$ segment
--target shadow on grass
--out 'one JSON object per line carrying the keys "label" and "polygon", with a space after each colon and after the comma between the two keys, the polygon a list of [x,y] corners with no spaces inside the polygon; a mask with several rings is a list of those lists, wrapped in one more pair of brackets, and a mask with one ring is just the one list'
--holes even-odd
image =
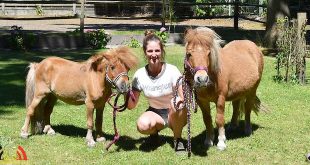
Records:
{"label": "shadow on grass", "polygon": [[0,109],[0,116],[10,115],[11,114],[16,113],[11,110],[6,110]]}
{"label": "shadow on grass", "polygon": [[75,127],[77,126],[71,125],[66,125],[60,124],[62,125],[52,125],[52,127],[55,131],[57,133],[61,134],[61,135],[77,137],[85,137],[87,133],[87,129],[85,128]]}
{"label": "shadow on grass", "polygon": [[[138,150],[144,152],[150,152],[155,150],[167,143],[171,146],[171,152],[174,152],[174,148],[173,137],[171,136],[159,135],[159,142],[155,144],[151,143],[147,137],[142,137],[138,139],[135,139],[129,136],[125,135],[121,135],[119,139],[114,145],[118,146],[115,151],[126,150],[124,151]],[[206,136],[206,132],[204,131],[196,136],[191,138],[191,151],[193,155],[200,156],[207,156],[208,148],[204,146],[204,141]],[[82,137],[86,136],[87,130],[86,128],[82,128],[71,125],[56,125],[52,127],[56,132],[66,136]],[[244,127],[244,121],[240,121],[237,129],[232,132],[226,132],[226,136],[227,140],[231,140],[241,138],[248,137],[244,133],[243,129]],[[114,135],[108,134],[103,134],[107,141],[106,145],[114,139]],[[252,123],[252,127],[253,133],[261,126]],[[187,139],[183,138],[182,141],[185,147],[187,147]],[[214,142],[215,148],[218,141],[217,138],[215,138]],[[215,137],[218,136],[218,129],[215,129]],[[226,129],[230,123],[225,124]],[[186,131],[186,127],[184,127],[183,131]]]}

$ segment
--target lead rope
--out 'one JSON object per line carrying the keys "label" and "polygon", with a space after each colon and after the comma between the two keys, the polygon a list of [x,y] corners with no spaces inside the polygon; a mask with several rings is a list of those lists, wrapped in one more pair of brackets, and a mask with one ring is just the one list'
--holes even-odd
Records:
{"label": "lead rope", "polygon": [[[107,145],[105,149],[108,151],[108,150],[112,145],[118,141],[120,137],[116,126],[116,113],[118,112],[122,112],[126,109],[128,104],[128,100],[131,99],[134,101],[135,101],[135,98],[132,92],[132,90],[131,90],[127,92],[127,94],[125,102],[122,106],[117,106],[117,102],[119,97],[121,94],[122,93],[115,94],[117,93],[112,93],[108,100],[108,102],[113,109],[113,120],[114,132],[114,137],[112,141]],[[116,95],[113,106],[110,102],[111,98],[113,97]]]}
{"label": "lead rope", "polygon": [[[187,143],[188,157],[191,157],[191,129],[190,131],[191,123],[191,109],[194,109],[194,112],[197,112],[197,108],[196,101],[193,99],[196,99],[196,95],[194,93],[194,88],[191,88],[191,86],[187,80],[186,82],[185,70],[183,74],[183,75],[178,78],[174,92],[174,94],[173,103],[176,110],[180,110],[184,108],[184,106],[187,110],[187,122],[188,128],[187,132],[188,136],[187,139]],[[182,81],[182,88],[184,101],[183,102],[183,107],[179,108],[179,107],[176,102],[176,99],[178,95],[178,88],[180,84],[180,81]]]}

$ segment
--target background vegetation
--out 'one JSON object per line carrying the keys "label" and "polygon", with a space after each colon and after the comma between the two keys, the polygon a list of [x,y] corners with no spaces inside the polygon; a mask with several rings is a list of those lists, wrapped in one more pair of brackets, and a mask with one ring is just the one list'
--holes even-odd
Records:
{"label": "background vegetation", "polygon": [[[56,136],[38,135],[32,136],[26,140],[19,137],[20,129],[23,124],[25,115],[24,98],[24,81],[27,72],[26,68],[29,62],[39,61],[48,56],[54,55],[77,61],[86,60],[94,51],[75,51],[55,53],[30,52],[24,53],[8,51],[0,51],[0,144],[4,147],[4,159],[14,159],[18,145],[22,146],[25,150],[29,159],[26,163],[33,164],[127,164],[206,164],[210,163],[223,164],[308,164],[305,160],[305,154],[310,152],[310,133],[309,129],[310,121],[310,89],[308,85],[302,86],[291,84],[281,84],[273,82],[275,59],[271,57],[265,57],[265,67],[262,80],[257,94],[263,102],[270,110],[268,114],[260,113],[257,117],[253,112],[252,121],[254,134],[250,137],[245,137],[241,130],[227,135],[228,139],[227,144],[228,148],[224,151],[220,151],[213,147],[208,150],[202,145],[205,135],[205,129],[200,111],[192,115],[192,156],[189,160],[186,155],[177,156],[173,150],[173,138],[171,129],[166,129],[160,132],[162,143],[159,147],[152,147],[144,143],[146,137],[136,131],[136,121],[139,116],[147,108],[147,103],[143,96],[137,108],[131,111],[127,110],[118,114],[117,123],[121,138],[108,152],[104,150],[106,144],[99,143],[93,148],[88,148],[85,143],[86,127],[86,115],[85,106],[74,106],[65,104],[59,101],[55,107],[51,118],[52,125],[56,132]],[[183,71],[184,46],[170,46],[166,48],[168,62],[177,65],[179,69]],[[113,140],[112,109],[107,105],[104,114],[104,130],[108,141]],[[228,124],[232,114],[232,104],[227,102],[225,117]],[[140,58],[142,67],[144,63],[141,48],[133,49]],[[184,129],[182,138],[186,139],[186,127]],[[310,74],[309,67],[306,75]],[[132,76],[134,70],[129,73]],[[239,123],[243,125],[243,120]]]}

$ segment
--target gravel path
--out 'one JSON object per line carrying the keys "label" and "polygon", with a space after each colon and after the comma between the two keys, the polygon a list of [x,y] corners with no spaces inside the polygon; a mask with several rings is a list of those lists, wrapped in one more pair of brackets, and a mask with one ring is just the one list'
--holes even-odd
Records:
{"label": "gravel path", "polygon": [[[0,30],[9,30],[11,26],[15,25],[22,26],[24,30],[40,31],[59,32],[72,31],[77,28],[79,28],[80,20],[78,17],[73,19],[59,19],[37,20],[0,20]],[[131,20],[127,19],[106,19],[86,18],[84,22],[85,26],[85,29],[88,29],[102,27],[107,28],[108,31],[115,30],[121,27],[124,28],[128,25],[135,25],[140,28],[147,29],[147,28],[160,27],[162,22],[157,21],[153,21],[142,19],[135,19]],[[209,19],[207,20],[188,20],[182,21],[177,23],[176,26],[199,26],[222,27],[233,27],[233,19]],[[265,28],[263,24],[244,20],[239,20],[239,27],[242,29],[249,29],[262,30]]]}

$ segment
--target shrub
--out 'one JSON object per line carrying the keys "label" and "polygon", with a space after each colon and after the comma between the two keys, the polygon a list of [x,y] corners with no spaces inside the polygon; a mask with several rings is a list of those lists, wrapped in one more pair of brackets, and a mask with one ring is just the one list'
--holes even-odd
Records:
{"label": "shrub", "polygon": [[110,34],[106,33],[104,29],[98,29],[96,30],[90,30],[86,32],[85,37],[87,42],[91,47],[95,49],[99,49],[106,48],[107,43],[111,40],[111,38]]}
{"label": "shrub", "polygon": [[24,29],[23,28],[19,26],[13,25],[11,28],[10,36],[9,41],[11,48],[11,49],[16,50],[25,50],[33,47],[35,39],[35,37],[33,33],[24,33],[22,29]]}
{"label": "shrub", "polygon": [[160,30],[161,31],[155,31],[155,35],[157,35],[161,40],[164,44],[166,44],[168,40],[169,36],[169,32],[168,34],[166,30],[163,26]]}
{"label": "shrub", "polygon": [[39,16],[43,16],[44,14],[44,13],[43,9],[41,5],[36,5],[35,10],[37,15]]}
{"label": "shrub", "polygon": [[141,46],[138,40],[132,37],[131,36],[130,41],[125,41],[125,43],[124,44],[132,48],[137,48],[141,47]]}
{"label": "shrub", "polygon": [[306,59],[305,61],[306,53],[305,27],[305,23],[299,32],[296,20],[290,22],[287,17],[286,18],[277,20],[277,30],[280,31],[276,44],[278,49],[278,53],[276,56],[276,66],[275,68],[277,73],[273,80],[280,82],[282,81],[287,82],[299,83],[304,84],[305,82],[305,75]]}

